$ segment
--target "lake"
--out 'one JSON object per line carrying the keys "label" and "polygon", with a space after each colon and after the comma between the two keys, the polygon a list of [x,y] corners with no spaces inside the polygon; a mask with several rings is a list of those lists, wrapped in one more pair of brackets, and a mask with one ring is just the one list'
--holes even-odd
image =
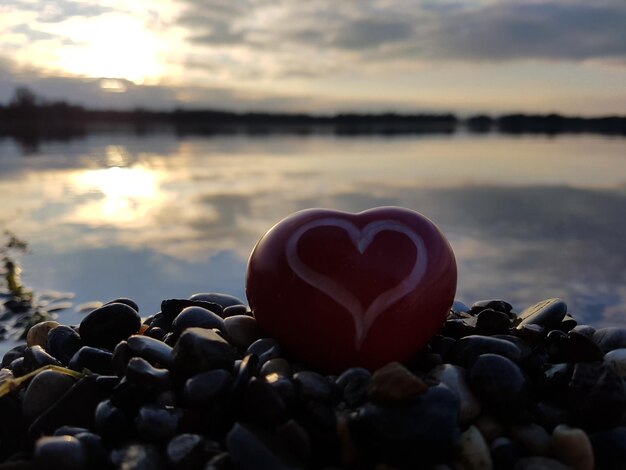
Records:
{"label": "lake", "polygon": [[[244,297],[246,261],[257,239],[274,224],[292,212],[309,207],[324,207],[354,212],[378,206],[397,205],[416,210],[433,220],[449,239],[457,259],[459,274],[457,298],[467,304],[479,299],[502,298],[512,303],[517,311],[543,298],[562,297],[578,322],[600,325],[626,325],[626,139],[590,135],[524,136],[455,134],[382,137],[378,136],[340,137],[331,135],[178,137],[172,134],[99,133],[72,141],[41,143],[38,148],[23,149],[10,139],[0,140],[0,228],[10,230],[29,242],[32,253],[21,257],[24,282],[38,293],[47,290],[75,293],[74,304],[125,296],[136,300],[144,316],[157,312],[162,299],[188,296],[196,292],[221,291]],[[62,322],[79,322],[80,315],[70,308],[60,315]]]}

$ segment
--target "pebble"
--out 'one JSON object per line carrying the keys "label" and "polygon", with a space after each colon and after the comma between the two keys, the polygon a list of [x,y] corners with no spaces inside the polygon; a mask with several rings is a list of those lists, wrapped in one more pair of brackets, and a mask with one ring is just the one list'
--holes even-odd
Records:
{"label": "pebble", "polygon": [[490,450],[482,435],[475,426],[471,426],[461,434],[461,460],[465,470],[491,470],[493,466]]}
{"label": "pebble", "polygon": [[370,400],[379,403],[395,403],[410,400],[425,392],[428,388],[425,382],[410,371],[404,366],[397,362],[392,362],[373,372],[368,389],[368,396]]}
{"label": "pebble", "polygon": [[121,297],[109,301],[102,305],[108,305],[116,303],[121,303],[126,305],[130,307],[137,312],[139,312],[139,308],[136,302],[131,299],[123,297]]}
{"label": "pebble", "polygon": [[508,314],[488,308],[481,311],[476,318],[476,329],[478,334],[483,335],[503,334],[507,333],[511,325],[510,319]]}
{"label": "pebble", "polygon": [[282,358],[275,358],[269,360],[263,364],[260,370],[260,375],[264,376],[269,374],[276,373],[282,376],[288,377],[292,377],[292,368],[290,364],[286,359]]}
{"label": "pebble", "polygon": [[245,354],[255,354],[259,359],[261,365],[271,359],[278,358],[281,354],[281,348],[277,341],[271,338],[260,338],[252,343],[247,349]]}
{"label": "pebble", "polygon": [[67,365],[76,352],[83,346],[81,338],[76,331],[70,327],[65,325],[59,325],[48,332],[45,348],[47,352],[59,360],[62,364]]}
{"label": "pebble", "polygon": [[593,335],[592,338],[604,353],[617,349],[626,348],[626,327],[608,327],[596,330]]}
{"label": "pebble", "polygon": [[620,426],[614,428],[601,431],[594,433],[590,437],[594,453],[595,464],[597,469],[618,470],[623,470],[626,459],[626,426]]}
{"label": "pebble", "polygon": [[283,470],[304,468],[304,465],[298,461],[296,457],[292,455],[275,439],[258,429],[250,425],[245,425],[237,422],[227,436],[227,447],[230,453],[230,456],[237,470],[256,470],[261,468],[268,469]]}
{"label": "pebble", "polygon": [[224,326],[224,330],[231,343],[238,348],[245,351],[249,346],[263,336],[263,332],[261,328],[258,324],[255,318],[247,315],[234,315],[225,318],[223,322]]}
{"label": "pebble", "polygon": [[471,390],[467,382],[467,373],[465,369],[459,366],[448,364],[443,364],[433,368],[430,372],[428,377],[440,382],[454,392],[460,403],[460,419],[462,423],[470,423],[481,413],[482,405]]}
{"label": "pebble", "polygon": [[529,385],[521,369],[508,358],[495,354],[482,354],[475,362],[469,372],[469,382],[472,389],[482,401],[499,411],[511,415],[522,410],[528,397]]}
{"label": "pebble", "polygon": [[231,306],[239,305],[243,305],[245,303],[240,299],[232,295],[221,293],[197,293],[192,295],[189,299],[192,300],[196,300],[214,303],[220,305],[224,309]]}
{"label": "pebble", "polygon": [[333,399],[334,389],[333,385],[325,376],[313,371],[303,371],[293,374],[293,380],[298,395],[302,401],[307,401],[312,400],[324,402],[331,402]]}
{"label": "pebble", "polygon": [[28,348],[33,346],[38,345],[45,348],[48,334],[50,330],[60,325],[57,321],[45,321],[34,325],[29,329],[26,338]]}
{"label": "pebble", "polygon": [[180,409],[171,407],[161,407],[154,405],[145,405],[140,408],[135,419],[135,423],[138,435],[143,440],[155,443],[163,443],[170,440],[175,435],[184,412]]}
{"label": "pebble", "polygon": [[[251,468],[370,468],[376,470],[398,470],[404,468],[463,469],[556,468],[619,468],[626,459],[626,410],[624,329],[576,325],[575,319],[566,314],[557,321],[564,308],[556,298],[524,310],[518,319],[510,304],[498,299],[454,306],[440,332],[407,364],[391,363],[373,372],[352,366],[337,376],[323,374],[293,361],[273,338],[264,337],[249,309],[238,300],[208,294],[190,299],[172,299],[161,302],[161,310],[138,324],[136,304],[119,298],[90,312],[78,328],[47,323],[32,329],[30,342],[14,348],[3,356],[0,383],[50,364],[92,371],[78,380],[53,370],[43,371],[0,398],[0,416],[9,426],[0,426],[0,462],[36,465],[36,451],[41,435],[75,439],[68,449],[78,444],[84,454],[82,468],[199,468],[229,470]],[[81,337],[77,332],[89,332],[94,316],[111,343],[105,348]],[[101,309],[131,311],[125,326],[102,314]]]}
{"label": "pebble", "polygon": [[551,438],[551,449],[554,456],[562,462],[577,470],[594,470],[594,457],[593,450],[590,439],[582,429],[571,427],[565,424],[559,424],[553,431]]}
{"label": "pebble", "polygon": [[354,367],[347,369],[335,379],[335,383],[343,399],[348,407],[353,408],[365,401],[367,397],[369,385],[371,381],[372,375],[366,368]]}
{"label": "pebble", "polygon": [[451,352],[452,356],[458,364],[466,367],[471,365],[480,355],[489,353],[499,355],[507,358],[517,363],[521,358],[521,351],[517,346],[509,341],[482,335],[471,335],[462,338],[456,342]]}
{"label": "pebble", "polygon": [[173,348],[158,340],[147,336],[139,335],[133,335],[128,338],[127,343],[131,351],[152,363],[160,365],[164,367],[170,367],[174,364],[173,352]]}
{"label": "pebble", "polygon": [[558,298],[552,298],[537,303],[527,308],[520,313],[518,317],[519,321],[518,328],[528,324],[537,324],[550,329],[557,328],[564,318],[567,312],[567,306],[565,302]]}
{"label": "pebble", "polygon": [[130,336],[138,331],[141,325],[141,320],[138,313],[135,309],[123,303],[112,303],[101,307],[88,314],[81,322],[79,328],[79,335],[85,345],[106,349],[112,351],[119,342],[125,340]]}
{"label": "pebble", "polygon": [[350,423],[350,429],[361,452],[370,461],[379,461],[406,466],[421,466],[439,461],[446,461],[447,457],[454,455],[454,450],[460,443],[460,429],[458,424],[459,406],[458,400],[452,391],[442,386],[433,386],[410,402],[402,406],[391,407],[370,402],[359,408]]}
{"label": "pebble", "polygon": [[184,308],[174,319],[172,322],[172,327],[174,335],[179,336],[185,329],[194,327],[210,329],[215,328],[220,330],[224,330],[224,322],[221,316],[208,309],[195,306]]}
{"label": "pebble", "polygon": [[606,353],[603,358],[603,361],[606,366],[613,370],[617,375],[623,379],[626,378],[626,348],[621,348],[619,349],[615,349]]}
{"label": "pebble", "polygon": [[43,437],[37,440],[34,455],[34,460],[38,468],[44,470],[56,470],[60,469],[69,470],[80,470],[84,469],[87,462],[86,456],[80,441],[74,437],[68,436],[54,436],[52,437]]}
{"label": "pebble", "polygon": [[50,370],[40,372],[30,382],[22,400],[22,407],[23,413],[27,420],[32,421],[44,411],[53,404],[66,392],[70,389],[75,382],[73,378],[65,374]]}
{"label": "pebble", "polygon": [[545,456],[549,453],[551,445],[551,438],[547,431],[541,426],[535,423],[530,423],[511,426],[509,434],[513,440],[525,448],[531,455],[538,456]]}
{"label": "pebble", "polygon": [[174,363],[177,368],[190,376],[200,372],[218,368],[223,368],[228,370],[232,369],[236,357],[236,353],[233,347],[225,340],[214,331],[201,328],[189,328],[182,333],[173,350]]}
{"label": "pebble", "polygon": [[88,346],[84,346],[78,350],[69,362],[68,367],[73,370],[81,372],[86,369],[94,373],[105,375],[110,375],[113,373],[112,364],[112,353],[106,350],[101,349]]}
{"label": "pebble", "polygon": [[623,380],[611,369],[601,363],[576,363],[573,369],[572,376],[568,385],[567,398],[569,405],[577,424],[594,428],[610,427],[619,424],[626,407],[626,392]]}
{"label": "pebble", "polygon": [[184,387],[184,395],[186,403],[190,406],[195,408],[199,408],[211,405],[228,391],[232,383],[232,375],[228,371],[221,369],[216,369],[195,375],[186,380]]}

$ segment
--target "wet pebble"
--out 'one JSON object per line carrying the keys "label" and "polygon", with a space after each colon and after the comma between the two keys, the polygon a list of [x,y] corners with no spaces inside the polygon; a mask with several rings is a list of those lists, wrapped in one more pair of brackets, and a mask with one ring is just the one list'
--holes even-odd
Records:
{"label": "wet pebble", "polygon": [[263,364],[260,370],[260,375],[264,376],[269,374],[276,373],[282,376],[291,377],[292,373],[292,368],[290,364],[286,359],[282,358],[275,358],[269,360]]}
{"label": "wet pebble", "polygon": [[224,329],[231,343],[238,348],[245,351],[250,345],[262,337],[263,333],[255,318],[247,315],[233,315],[224,319]]}
{"label": "wet pebble", "polygon": [[173,364],[173,348],[158,340],[150,337],[139,335],[133,335],[128,338],[127,343],[131,351],[152,363],[160,365],[164,367],[171,367]]}
{"label": "wet pebble", "polygon": [[448,364],[443,364],[431,370],[429,377],[443,384],[455,393],[459,400],[460,406],[460,419],[462,423],[470,423],[481,413],[482,405],[470,388],[467,382],[467,373],[465,369],[459,366]]}
{"label": "wet pebble", "polygon": [[24,415],[29,421],[33,420],[54,403],[66,392],[71,388],[75,381],[73,378],[68,375],[58,372],[49,370],[41,372],[34,377],[28,386],[22,400],[22,408]]}
{"label": "wet pebble", "polygon": [[597,344],[604,353],[617,349],[626,348],[626,327],[608,327],[606,328],[602,328],[595,331],[592,337],[593,341]]}
{"label": "wet pebble", "polygon": [[83,346],[73,356],[68,365],[70,369],[81,372],[86,369],[94,373],[105,375],[109,375],[113,373],[112,364],[112,354],[110,351],[88,346]]}
{"label": "wet pebble", "polygon": [[466,367],[471,365],[480,355],[487,354],[496,354],[511,360],[517,363],[521,358],[521,351],[517,346],[509,341],[482,335],[471,335],[460,339],[455,344],[451,353],[455,360],[458,364]]}
{"label": "wet pebble", "polygon": [[46,342],[45,349],[53,356],[59,360],[62,364],[67,365],[73,356],[83,345],[80,337],[76,331],[70,327],[65,325],[61,325],[49,331]]}
{"label": "wet pebble", "polygon": [[324,376],[314,371],[302,371],[294,374],[293,379],[299,399],[303,401],[313,400],[325,402],[329,402],[333,400],[334,390],[333,384]]}
{"label": "wet pebble", "polygon": [[203,468],[204,465],[208,458],[210,451],[205,438],[201,435],[184,433],[186,434],[180,434],[172,438],[167,445],[166,449],[166,453],[169,463],[176,469],[189,469],[191,470]]}
{"label": "wet pebble", "polygon": [[141,325],[141,320],[137,311],[133,308],[123,303],[112,303],[101,307],[91,312],[81,321],[79,329],[79,335],[85,345],[111,350],[112,351],[119,342],[126,339],[130,336],[138,331]]}
{"label": "wet pebble", "polygon": [[212,404],[229,390],[232,383],[232,376],[230,372],[222,369],[216,369],[195,375],[186,380],[184,387],[184,396],[186,401],[189,406],[197,408],[208,406]]}
{"label": "wet pebble", "polygon": [[196,306],[192,306],[183,309],[175,318],[172,323],[173,333],[177,336],[181,334],[185,329],[194,327],[210,329],[215,328],[221,330],[224,328],[224,321],[219,315],[208,309]]}
{"label": "wet pebble", "polygon": [[483,310],[477,315],[476,322],[476,329],[478,334],[483,335],[506,334],[510,327],[510,317],[505,313],[488,308]]}
{"label": "wet pebble", "polygon": [[176,433],[181,419],[183,415],[183,411],[177,408],[169,407],[161,407],[153,405],[148,405],[140,407],[135,420],[138,436],[146,441],[157,443],[162,443],[171,439]]}
{"label": "wet pebble", "polygon": [[220,293],[196,293],[191,296],[189,300],[196,300],[214,303],[220,305],[224,309],[231,306],[240,305],[245,304],[242,300],[234,296],[228,294]]}
{"label": "wet pebble", "polygon": [[271,359],[278,358],[281,354],[281,348],[277,341],[271,338],[260,338],[252,343],[246,350],[246,354],[255,354],[259,359],[261,365]]}
{"label": "wet pebble", "polygon": [[232,369],[237,354],[231,345],[214,331],[201,328],[189,328],[182,333],[175,346],[173,351],[174,363],[178,369],[190,375],[217,368]]}
{"label": "wet pebble", "polygon": [[411,399],[425,392],[428,388],[424,381],[418,377],[401,364],[397,362],[392,362],[374,372],[368,387],[368,396],[372,401],[380,403],[387,403],[400,402]]}
{"label": "wet pebble", "polygon": [[368,389],[372,376],[372,374],[366,369],[358,367],[354,367],[345,370],[342,374],[340,374],[334,382],[347,406],[352,408],[362,403],[367,397]]}
{"label": "wet pebble", "polygon": [[482,435],[475,426],[471,426],[461,434],[461,460],[466,470],[489,470],[493,468],[493,464],[491,456],[490,450]]}
{"label": "wet pebble", "polygon": [[518,327],[519,327],[529,324],[537,324],[545,327],[549,329],[557,328],[564,318],[567,312],[567,306],[565,302],[558,298],[552,298],[537,303],[527,308],[520,313],[518,317],[519,321]]}
{"label": "wet pebble", "polygon": [[34,460],[38,468],[44,470],[48,469],[53,470],[63,469],[68,470],[82,470],[87,462],[86,456],[80,441],[74,437],[68,436],[57,436],[55,437],[43,437],[38,440],[35,447]]}
{"label": "wet pebble", "polygon": [[618,349],[615,349],[606,353],[603,358],[604,364],[616,373],[620,377],[623,379],[626,378],[626,348],[622,348]]}
{"label": "wet pebble", "polygon": [[475,362],[469,372],[469,382],[472,389],[483,402],[506,414],[513,414],[522,410],[528,398],[528,382],[520,368],[508,358],[494,354],[482,354]]}
{"label": "wet pebble", "polygon": [[31,347],[37,345],[45,348],[48,334],[50,330],[60,325],[57,321],[44,321],[33,326],[29,329],[26,338],[27,346]]}
{"label": "wet pebble", "polygon": [[589,437],[582,429],[574,428],[564,424],[561,424],[555,427],[551,437],[551,449],[554,456],[564,463],[576,470],[594,470],[594,460],[593,449]]}

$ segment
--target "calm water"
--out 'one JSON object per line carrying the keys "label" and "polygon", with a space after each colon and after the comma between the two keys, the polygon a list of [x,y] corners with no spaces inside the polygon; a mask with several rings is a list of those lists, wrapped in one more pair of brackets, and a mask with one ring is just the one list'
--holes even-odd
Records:
{"label": "calm water", "polygon": [[[318,206],[354,212],[381,205],[400,205],[419,211],[433,220],[450,239],[459,265],[458,299],[468,303],[485,298],[505,298],[519,310],[545,297],[563,297],[577,319],[596,325],[626,325],[626,139],[593,136],[527,137],[457,135],[383,138],[377,137],[339,138],[327,136],[177,138],[171,135],[113,135],[93,135],[82,140],[41,145],[37,154],[26,154],[10,140],[0,141],[0,228],[10,229],[31,243],[32,254],[22,257],[25,283],[37,290],[75,291],[74,303],[128,296],[138,301],[144,316],[158,311],[160,300],[205,291],[222,291],[243,297],[246,260],[257,239],[273,224],[295,210]],[[62,321],[77,322],[79,315],[71,309],[61,315]]]}

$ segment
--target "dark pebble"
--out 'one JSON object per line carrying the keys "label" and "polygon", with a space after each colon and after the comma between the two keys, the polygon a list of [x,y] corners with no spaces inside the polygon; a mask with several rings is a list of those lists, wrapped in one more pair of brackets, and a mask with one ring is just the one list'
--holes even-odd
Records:
{"label": "dark pebble", "polygon": [[564,301],[558,298],[552,298],[537,303],[527,308],[518,315],[519,321],[518,328],[527,324],[537,324],[545,327],[549,329],[557,328],[564,318],[567,312],[567,306]]}
{"label": "dark pebble", "polygon": [[264,380],[274,389],[278,392],[286,406],[289,408],[293,408],[296,404],[297,398],[296,388],[292,380],[288,377],[275,373],[264,376]]}
{"label": "dark pebble", "polygon": [[597,344],[604,353],[606,353],[612,350],[617,349],[626,348],[626,328],[622,327],[609,327],[607,328],[602,328],[595,331],[592,337],[593,341]]}
{"label": "dark pebble", "polygon": [[193,408],[208,407],[224,396],[229,389],[232,383],[232,376],[230,372],[222,369],[216,369],[195,375],[186,381],[184,387],[184,395],[186,403]]}
{"label": "dark pebble", "polygon": [[24,359],[23,365],[24,371],[29,372],[44,366],[51,365],[61,366],[62,364],[56,359],[46,352],[42,347],[37,345],[32,347],[26,348],[23,355]]}
{"label": "dark pebble", "polygon": [[107,399],[100,402],[95,411],[94,425],[95,429],[102,437],[106,441],[113,443],[122,442],[133,435],[133,428],[131,420],[124,411]]}
{"label": "dark pebble", "polygon": [[171,439],[176,433],[181,419],[183,415],[183,411],[179,409],[170,407],[160,407],[153,405],[147,405],[140,408],[135,421],[137,430],[139,437],[147,441],[157,443],[162,443]]}
{"label": "dark pebble", "polygon": [[208,456],[206,441],[202,435],[186,433],[180,434],[172,438],[167,445],[166,449],[166,453],[169,463],[176,469],[193,470],[203,468],[207,460]]}
{"label": "dark pebble", "polygon": [[260,361],[261,365],[271,359],[279,357],[281,354],[281,350],[280,346],[274,339],[270,338],[261,338],[252,343],[246,350],[246,354],[254,354],[258,356]]}
{"label": "dark pebble", "polygon": [[336,378],[335,384],[347,406],[353,408],[364,402],[367,396],[368,387],[370,383],[372,375],[367,369],[356,367],[347,369]]}
{"label": "dark pebble", "polygon": [[29,384],[22,400],[22,408],[24,415],[29,421],[33,420],[53,404],[65,393],[72,387],[75,382],[73,378],[65,374],[50,370],[40,372],[35,376]]}
{"label": "dark pebble", "polygon": [[89,432],[87,428],[72,426],[63,425],[55,430],[53,434],[55,436],[62,436],[66,435],[71,436],[75,436],[80,433]]}
{"label": "dark pebble", "polygon": [[426,463],[444,462],[453,454],[460,442],[460,430],[458,422],[459,412],[459,402],[453,392],[442,386],[434,386],[411,402],[403,406],[390,407],[369,402],[360,408],[350,424],[350,429],[362,454],[368,456],[367,461],[381,461],[406,467],[422,468]]}
{"label": "dark pebble", "polygon": [[397,362],[392,362],[374,372],[368,387],[368,397],[373,401],[379,403],[398,403],[404,401],[410,400],[425,392],[428,388],[425,382],[414,374],[404,366]]}
{"label": "dark pebble", "polygon": [[256,470],[261,468],[278,470],[297,469],[305,468],[301,463],[282,446],[278,439],[272,437],[267,433],[250,425],[245,425],[237,422],[228,434],[226,442],[232,460],[237,470]]}
{"label": "dark pebble", "polygon": [[506,334],[509,330],[511,324],[509,316],[505,313],[488,308],[481,311],[476,318],[476,330],[479,335],[483,335]]}
{"label": "dark pebble", "polygon": [[90,470],[95,469],[101,469],[110,468],[110,465],[108,452],[104,445],[100,436],[91,432],[86,431],[84,432],[74,434],[74,436],[81,444],[86,457],[86,463],[85,467]]}
{"label": "dark pebble", "polygon": [[568,387],[568,402],[576,420],[581,425],[597,429],[614,426],[620,423],[623,414],[626,410],[626,391],[623,380],[611,369],[601,363],[577,363],[574,367]]}
{"label": "dark pebble", "polygon": [[623,470],[626,462],[626,427],[623,426],[594,433],[590,437],[594,453],[596,468],[610,470]]}
{"label": "dark pebble", "polygon": [[228,370],[232,369],[236,357],[236,353],[232,346],[214,331],[200,328],[189,328],[182,333],[175,346],[173,352],[175,366],[189,376],[212,369],[223,368]]}
{"label": "dark pebble", "polygon": [[109,375],[113,373],[112,364],[112,353],[103,349],[87,346],[82,346],[75,354],[70,361],[68,367],[73,370],[81,372],[86,369],[94,373],[105,375]]}
{"label": "dark pebble", "polygon": [[272,373],[276,373],[283,376],[290,377],[292,376],[292,368],[290,364],[286,359],[282,358],[275,358],[269,360],[263,364],[260,370],[260,375],[267,375]]}
{"label": "dark pebble", "polygon": [[117,298],[107,302],[102,305],[108,305],[116,303],[121,303],[126,305],[130,307],[137,312],[139,312],[139,308],[136,302],[131,299],[122,297],[123,298]]}
{"label": "dark pebble", "polygon": [[5,353],[2,360],[1,367],[3,368],[7,367],[16,359],[23,357],[24,350],[27,348],[26,344],[22,344],[14,347]]}
{"label": "dark pebble", "polygon": [[473,391],[484,403],[510,415],[514,415],[523,408],[528,398],[529,385],[523,372],[514,362],[507,358],[496,354],[482,354],[474,363],[468,374],[469,383]]}
{"label": "dark pebble", "polygon": [[521,358],[521,352],[519,348],[509,341],[482,335],[471,335],[460,339],[455,344],[450,353],[457,363],[463,366],[470,366],[481,354],[496,354],[507,358],[517,363]]}
{"label": "dark pebble", "polygon": [[113,372],[120,377],[124,376],[125,374],[128,363],[131,358],[134,357],[134,353],[126,341],[120,341],[115,348],[112,355],[111,361]]}
{"label": "dark pebble", "polygon": [[240,305],[245,304],[242,300],[234,296],[228,294],[218,293],[198,293],[191,296],[189,300],[196,300],[214,303],[220,305],[224,309],[231,306]]}
{"label": "dark pebble", "polygon": [[306,401],[313,400],[325,402],[332,402],[334,393],[335,390],[332,383],[324,376],[316,372],[310,371],[302,371],[294,374],[293,379],[296,389],[298,395],[301,401]]}
{"label": "dark pebble", "polygon": [[251,312],[247,306],[242,304],[243,305],[232,305],[224,308],[222,315],[223,318],[225,319],[232,316],[239,315],[244,315],[251,316]]}
{"label": "dark pebble", "polygon": [[264,380],[253,377],[248,383],[244,395],[243,404],[246,421],[252,422],[271,429],[285,420],[286,405],[279,392]]}
{"label": "dark pebble", "polygon": [[126,370],[125,379],[130,383],[135,384],[142,389],[146,389],[151,392],[161,392],[169,389],[171,385],[170,380],[170,373],[167,369],[163,369],[154,367],[143,358],[133,357],[129,362]]}
{"label": "dark pebble", "polygon": [[61,325],[49,331],[46,343],[46,350],[53,356],[66,366],[73,356],[83,345],[80,336],[70,327],[65,325]]}
{"label": "dark pebble", "polygon": [[217,303],[199,300],[179,299],[169,299],[161,302],[161,312],[155,316],[151,325],[168,328],[169,329],[173,321],[182,310],[189,307],[200,307],[211,311],[221,316],[223,312],[223,308]]}
{"label": "dark pebble", "polygon": [[290,418],[290,420],[281,425],[277,429],[277,434],[284,446],[288,449],[297,457],[303,460],[309,460],[311,456],[311,440],[307,431],[296,421]]}
{"label": "dark pebble", "polygon": [[127,339],[128,347],[137,355],[154,364],[158,364],[164,367],[171,367],[173,364],[173,348],[158,340],[147,336],[137,335],[133,335]]}
{"label": "dark pebble", "polygon": [[224,330],[231,343],[238,348],[245,351],[250,345],[262,337],[263,333],[255,318],[247,315],[234,315],[224,319]]}
{"label": "dark pebble", "polygon": [[165,470],[167,467],[167,460],[162,454],[156,446],[149,444],[131,444],[114,450],[111,454],[111,460],[115,468],[133,470]]}
{"label": "dark pebble", "polygon": [[34,455],[34,460],[38,468],[44,470],[48,469],[53,470],[63,469],[68,470],[81,470],[85,468],[87,460],[83,447],[79,440],[70,436],[54,436],[52,437],[43,437],[37,440]]}
{"label": "dark pebble", "polygon": [[500,312],[507,313],[507,314],[511,312],[513,308],[511,304],[503,300],[483,300],[474,302],[471,306],[470,312],[473,314],[477,314],[486,309],[491,309]]}
{"label": "dark pebble", "polygon": [[224,330],[224,321],[221,316],[208,309],[195,306],[185,308],[174,318],[172,325],[173,333],[178,336],[187,328],[196,327],[210,329],[215,328],[220,330]]}
{"label": "dark pebble", "polygon": [[130,336],[138,331],[141,325],[141,320],[137,311],[125,304],[119,303],[114,303],[106,305],[95,310],[88,314],[81,322],[79,328],[79,334],[84,344],[90,346],[106,349],[112,351],[119,342],[125,340]]}

